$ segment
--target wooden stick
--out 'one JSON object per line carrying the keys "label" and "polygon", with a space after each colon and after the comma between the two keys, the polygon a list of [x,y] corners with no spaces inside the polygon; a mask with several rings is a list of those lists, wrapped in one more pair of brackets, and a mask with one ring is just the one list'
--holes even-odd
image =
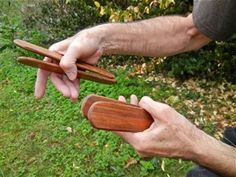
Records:
{"label": "wooden stick", "polygon": [[111,102],[123,104],[129,105],[128,104],[120,101],[105,97],[93,94],[89,94],[91,95],[86,96],[83,100],[81,104],[81,109],[83,114],[87,119],[88,115],[88,112],[90,108],[92,105],[93,104],[96,102],[101,101]]}
{"label": "wooden stick", "polygon": [[[34,67],[43,69],[44,70],[61,74],[62,74],[66,73],[59,67],[59,65],[53,63],[47,62],[40,60],[35,59],[30,57],[20,57],[16,60],[18,60],[18,62]],[[81,78],[92,81],[108,84],[115,84],[117,80],[109,78],[101,76],[101,75],[94,74],[92,73],[88,73],[83,71],[77,70],[77,78]]]}
{"label": "wooden stick", "polygon": [[85,117],[87,117],[91,123],[94,127],[99,129],[119,131],[137,132],[142,131],[146,129],[150,126],[153,121],[153,120],[150,114],[143,109],[138,106],[129,104],[120,101],[105,97],[96,95],[95,94],[91,94],[86,97],[83,100],[81,105],[81,109]]}
{"label": "wooden stick", "polygon": [[117,131],[138,132],[144,131],[146,129],[150,127],[150,126],[153,122],[153,120],[150,114],[143,109],[139,107],[131,105],[123,104],[112,102],[103,101],[100,101],[93,103],[88,112],[88,118],[90,122],[95,128],[99,129]]}
{"label": "wooden stick", "polygon": [[[60,54],[56,52],[52,51],[49,50],[44,48],[30,43],[22,40],[17,39],[13,42],[18,46],[25,49],[33,52],[40,55],[49,57],[50,58],[54,59],[58,61],[60,61],[63,55]],[[85,70],[91,71],[99,74],[106,77],[113,79],[115,78],[115,76],[109,72],[105,70],[95,66],[91,65],[88,64],[81,61],[78,62],[81,62],[76,64],[78,68]]]}

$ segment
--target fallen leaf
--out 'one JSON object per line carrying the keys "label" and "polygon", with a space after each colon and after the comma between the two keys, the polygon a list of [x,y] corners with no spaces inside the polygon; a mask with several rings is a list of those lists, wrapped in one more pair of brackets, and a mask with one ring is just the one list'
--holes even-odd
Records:
{"label": "fallen leaf", "polygon": [[27,165],[29,165],[36,161],[36,158],[35,157],[31,157],[27,162]]}
{"label": "fallen leaf", "polygon": [[28,135],[28,139],[33,140],[35,138],[36,134],[36,132],[32,132]]}
{"label": "fallen leaf", "polygon": [[161,167],[162,171],[165,171],[165,161],[163,159],[161,162]]}
{"label": "fallen leaf", "polygon": [[137,160],[133,159],[134,158],[129,158],[124,168],[128,168],[130,165],[137,164]]}
{"label": "fallen leaf", "polygon": [[73,129],[71,127],[67,127],[66,129],[69,133],[73,133]]}

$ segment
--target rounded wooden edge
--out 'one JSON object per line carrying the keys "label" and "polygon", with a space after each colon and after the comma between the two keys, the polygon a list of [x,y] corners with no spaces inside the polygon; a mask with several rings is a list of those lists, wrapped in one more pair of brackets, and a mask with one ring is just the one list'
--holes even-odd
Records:
{"label": "rounded wooden edge", "polygon": [[137,107],[139,106],[129,104],[125,104],[117,102],[101,101],[96,101],[96,102],[92,104],[88,111],[88,115],[87,117],[91,125],[95,128],[101,130],[115,131],[132,132],[139,132],[143,131],[150,126],[153,121],[150,114],[147,113],[147,122],[149,118],[150,124],[150,125],[144,129],[137,130],[127,129],[123,129],[117,128],[119,129],[113,128],[105,128],[100,126],[100,124],[98,125],[97,126],[96,121],[93,120],[97,118],[93,116],[93,114],[94,110],[98,109],[98,106],[101,105],[105,105],[107,104],[115,106],[118,105],[133,108],[137,109],[137,108],[146,112],[143,108]]}
{"label": "rounded wooden edge", "polygon": [[95,94],[90,94],[88,95],[84,98],[83,99],[81,103],[81,110],[83,114],[87,119],[88,117],[88,112],[90,107],[89,106],[88,110],[86,106],[90,104],[88,100],[92,97],[94,96],[98,96]]}
{"label": "rounded wooden edge", "polygon": [[101,129],[101,128],[96,126],[96,123],[93,122],[93,115],[92,117],[93,113],[92,115],[94,109],[96,109],[96,107],[98,104],[105,103],[109,103],[106,101],[98,101],[94,103],[93,103],[89,109],[87,114],[88,116],[87,117],[90,123],[93,127],[97,129]]}

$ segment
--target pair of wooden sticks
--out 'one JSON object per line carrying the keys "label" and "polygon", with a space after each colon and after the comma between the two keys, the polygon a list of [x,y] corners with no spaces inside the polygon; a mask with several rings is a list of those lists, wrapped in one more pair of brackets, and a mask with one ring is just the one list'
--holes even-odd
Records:
{"label": "pair of wooden sticks", "polygon": [[100,96],[91,94],[84,98],[81,108],[83,113],[85,117],[87,117],[90,122],[95,128],[100,129],[116,131],[136,132],[140,132],[143,131],[149,127],[153,122],[153,120],[150,114],[143,109],[137,106],[125,103],[105,97]]}
{"label": "pair of wooden sticks", "polygon": [[[111,73],[105,70],[95,66],[84,63],[85,62],[78,61],[77,66],[78,70],[77,71],[77,77],[80,78],[97,82],[108,84],[114,84],[116,83],[115,76]],[[33,52],[34,53],[44,56],[48,57],[55,60],[60,61],[62,57],[62,55],[56,52],[51,51],[42,47],[38,46],[22,40],[17,39],[13,41],[16,45],[22,48]],[[58,64],[47,62],[33,58],[29,57],[19,57],[18,60],[20,63],[34,67],[43,69],[44,70],[61,74],[62,74],[66,73],[60,68]],[[88,72],[85,71],[90,71]]]}
{"label": "pair of wooden sticks", "polygon": [[[137,106],[132,105],[108,98],[96,95],[88,95],[82,103],[82,111],[85,116],[95,128],[100,129],[116,131],[139,132],[145,130],[152,124],[153,120],[149,113],[148,113],[143,109]],[[116,83],[114,75],[103,69],[81,62],[77,63],[78,72],[76,77],[107,84],[112,84]],[[49,50],[33,44],[18,39],[13,41],[17,46],[33,52],[40,55],[48,57],[55,60],[60,61],[62,57],[62,55],[56,52],[50,51]],[[64,72],[58,64],[51,63],[28,57],[19,57],[18,60],[19,62],[30,66],[57,73],[64,74]]]}

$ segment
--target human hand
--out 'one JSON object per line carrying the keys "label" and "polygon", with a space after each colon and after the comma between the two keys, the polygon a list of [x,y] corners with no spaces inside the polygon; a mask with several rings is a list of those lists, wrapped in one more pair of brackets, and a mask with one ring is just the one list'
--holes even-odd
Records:
{"label": "human hand", "polygon": [[[170,157],[189,159],[193,159],[195,154],[195,148],[198,147],[196,144],[202,135],[201,131],[198,129],[189,121],[183,116],[177,112],[169,106],[165,104],[153,101],[151,98],[144,96],[138,104],[138,98],[134,95],[132,95],[130,101],[131,99],[131,104],[138,105],[143,108],[150,113],[154,120],[153,124],[149,128],[142,132],[135,133],[125,132],[115,132],[130,144],[131,144],[140,156],[145,157],[155,156]],[[119,100],[125,102],[125,98],[120,95]]]}
{"label": "human hand", "polygon": [[[81,60],[87,63],[91,64],[95,64],[98,60],[102,54],[102,49],[99,44],[100,38],[97,33],[94,32],[93,29],[88,29],[80,32],[74,36],[57,43],[53,44],[49,49],[49,50],[57,52],[64,55],[59,63],[60,67],[64,70],[66,74],[64,75],[53,73],[40,69],[38,70],[36,83],[35,84],[35,94],[36,98],[41,98],[45,95],[46,84],[49,77],[56,88],[62,95],[71,99],[71,101],[76,101],[78,97],[79,87],[79,79],[77,79],[77,68],[75,64],[77,60]],[[45,56],[44,61],[52,62],[53,63],[57,63],[57,62]]]}

